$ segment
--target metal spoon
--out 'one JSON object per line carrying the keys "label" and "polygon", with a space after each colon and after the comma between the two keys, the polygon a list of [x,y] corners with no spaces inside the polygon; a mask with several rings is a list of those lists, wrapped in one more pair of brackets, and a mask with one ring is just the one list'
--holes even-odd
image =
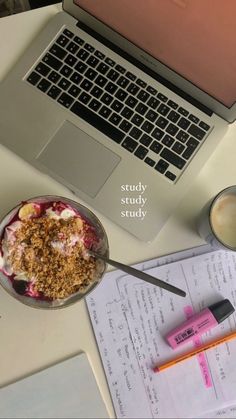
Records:
{"label": "metal spoon", "polygon": [[100,259],[109,264],[125,272],[130,275],[134,276],[140,279],[152,284],[153,285],[158,286],[168,291],[178,295],[184,297],[186,296],[186,292],[172,285],[152,276],[146,273],[129,266],[116,261],[110,259],[93,251],[88,249],[88,252],[90,255]]}

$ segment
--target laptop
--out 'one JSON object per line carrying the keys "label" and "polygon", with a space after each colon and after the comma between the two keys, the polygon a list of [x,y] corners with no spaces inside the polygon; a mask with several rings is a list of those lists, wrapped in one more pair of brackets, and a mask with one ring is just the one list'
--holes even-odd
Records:
{"label": "laptop", "polygon": [[236,115],[235,28],[234,19],[236,8],[235,0],[227,1],[227,9],[223,2],[215,2],[211,8],[211,1],[165,0],[73,0],[63,0],[63,10],[53,17],[0,85],[0,142],[36,168],[57,180],[90,206],[141,240],[147,242],[153,240],[213,152]]}

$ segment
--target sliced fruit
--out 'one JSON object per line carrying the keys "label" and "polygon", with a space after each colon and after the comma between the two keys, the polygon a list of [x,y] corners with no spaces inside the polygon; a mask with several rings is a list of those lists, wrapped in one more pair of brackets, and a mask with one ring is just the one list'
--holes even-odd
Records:
{"label": "sliced fruit", "polygon": [[37,217],[39,216],[41,211],[40,207],[41,206],[34,203],[28,203],[24,205],[23,205],[19,211],[19,218],[22,220]]}

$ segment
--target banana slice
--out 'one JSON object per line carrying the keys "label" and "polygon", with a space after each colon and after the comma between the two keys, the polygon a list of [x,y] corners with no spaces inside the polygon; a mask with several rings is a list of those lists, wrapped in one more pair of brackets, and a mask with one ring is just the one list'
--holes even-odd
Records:
{"label": "banana slice", "polygon": [[20,220],[23,220],[36,217],[39,216],[40,212],[40,206],[36,204],[32,203],[28,203],[28,204],[23,205],[19,211],[19,216]]}

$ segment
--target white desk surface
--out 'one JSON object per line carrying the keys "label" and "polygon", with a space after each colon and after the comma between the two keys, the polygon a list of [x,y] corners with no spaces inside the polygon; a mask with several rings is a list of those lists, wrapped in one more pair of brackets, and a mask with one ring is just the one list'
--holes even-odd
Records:
{"label": "white desk surface", "polygon": [[[86,352],[90,360],[97,381],[109,413],[112,418],[114,413],[102,366],[90,323],[85,303],[81,302],[64,310],[52,311],[39,311],[27,307],[11,298],[4,290],[0,289],[0,387],[30,373],[65,358],[82,350]],[[104,226],[108,235],[110,245],[111,257],[126,263],[132,263],[203,244],[202,240],[197,234],[195,225],[196,217],[204,203],[212,196],[225,187],[236,183],[236,166],[235,162],[236,148],[236,122],[230,126],[227,133],[186,194],[184,199],[153,242],[148,244],[140,242],[98,213],[97,214]],[[0,146],[0,218],[16,204],[23,199],[43,194],[56,194],[74,198],[66,189],[56,182],[32,168],[22,160],[7,150]],[[0,19],[0,80],[4,77],[33,38],[50,18],[61,9],[60,5],[55,5]]]}

